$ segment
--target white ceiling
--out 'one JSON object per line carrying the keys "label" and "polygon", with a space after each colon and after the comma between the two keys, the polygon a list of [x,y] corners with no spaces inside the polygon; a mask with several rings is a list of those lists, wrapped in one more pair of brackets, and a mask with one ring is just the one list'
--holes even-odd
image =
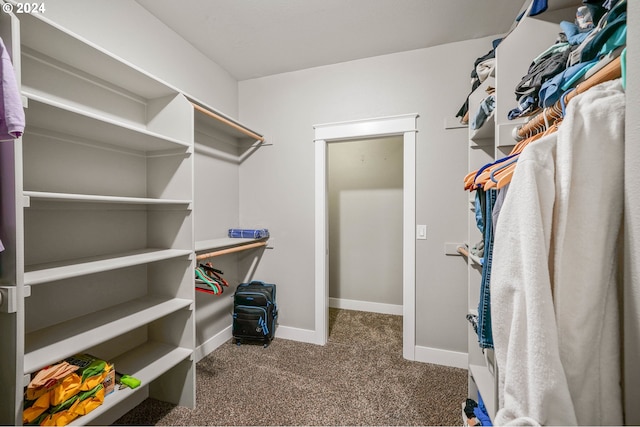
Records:
{"label": "white ceiling", "polygon": [[135,0],[142,6],[236,78],[242,80],[318,66],[466,40],[507,32],[521,8],[524,0],[273,0]]}

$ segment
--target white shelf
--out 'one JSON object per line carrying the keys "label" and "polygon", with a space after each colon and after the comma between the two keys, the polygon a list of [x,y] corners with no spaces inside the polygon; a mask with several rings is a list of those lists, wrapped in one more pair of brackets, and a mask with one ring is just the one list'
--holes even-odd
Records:
{"label": "white shelf", "polygon": [[46,366],[83,351],[91,347],[130,331],[177,311],[188,307],[192,304],[192,300],[161,297],[145,297],[125,303],[29,333],[25,337],[24,372],[31,373]]}
{"label": "white shelf", "polygon": [[474,130],[470,128],[470,134],[469,138],[478,145],[490,145],[494,143],[495,134],[495,130],[494,113],[492,112],[480,128]]}
{"label": "white shelf", "polygon": [[252,243],[261,241],[266,239],[239,238],[230,238],[220,238],[200,241],[196,241],[195,246],[195,252],[209,251],[228,248],[241,246]]}
{"label": "white shelf", "polygon": [[489,416],[492,420],[495,419],[496,411],[495,388],[495,381],[494,377],[486,366],[472,364],[468,365],[473,379],[483,400]]}
{"label": "white shelf", "polygon": [[[191,356],[192,351],[188,349],[157,342],[148,342],[121,356],[112,360],[117,371],[133,376],[141,381],[141,387],[146,386],[165,372]],[[88,414],[74,420],[70,425],[87,425],[134,394],[141,390],[141,388],[131,389],[127,388],[121,390],[116,386],[114,392],[106,396],[103,404]]]}
{"label": "white shelf", "polygon": [[188,205],[192,202],[189,200],[167,199],[146,198],[128,197],[82,194],[62,193],[47,192],[29,191],[24,191],[24,196],[37,200],[48,201],[75,202],[104,203],[127,204],[156,205]]}
{"label": "white shelf", "polygon": [[34,285],[96,273],[107,271],[164,260],[193,254],[191,250],[169,249],[145,249],[114,255],[83,258],[69,261],[25,266],[24,285]]}
{"label": "white shelf", "polygon": [[190,143],[169,137],[150,131],[143,127],[100,112],[88,110],[86,106],[78,105],[70,101],[61,99],[33,88],[23,86],[22,92],[28,99],[28,107],[25,111],[28,126],[24,129],[27,134],[32,127],[53,131],[65,135],[71,135],[89,141],[95,141],[99,138],[99,142],[119,147],[145,152],[164,151],[179,148],[186,150],[190,147]]}
{"label": "white shelf", "polygon": [[127,62],[83,38],[64,29],[41,14],[20,14],[21,40],[22,45],[53,58],[58,62],[68,65],[147,99],[159,98],[178,92],[165,83]]}

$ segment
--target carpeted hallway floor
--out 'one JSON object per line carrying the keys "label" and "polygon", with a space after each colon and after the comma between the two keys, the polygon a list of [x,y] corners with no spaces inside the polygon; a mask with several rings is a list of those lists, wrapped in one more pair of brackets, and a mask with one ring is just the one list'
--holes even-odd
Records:
{"label": "carpeted hallway floor", "polygon": [[466,398],[467,370],[407,361],[402,358],[402,320],[401,316],[331,309],[329,342],[325,347],[276,338],[266,350],[259,345],[236,346],[231,340],[197,363],[197,408],[192,410],[149,399],[118,420],[116,424],[153,425],[457,425],[461,423],[461,404]]}

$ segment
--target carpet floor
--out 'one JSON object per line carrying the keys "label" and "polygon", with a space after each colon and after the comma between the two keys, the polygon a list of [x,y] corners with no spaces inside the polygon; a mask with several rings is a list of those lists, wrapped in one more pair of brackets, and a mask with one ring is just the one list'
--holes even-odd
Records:
{"label": "carpet floor", "polygon": [[276,338],[266,350],[260,345],[243,344],[237,347],[232,339],[197,363],[197,407],[192,410],[149,398],[117,421],[117,425],[324,425],[461,425],[461,404],[467,396],[467,370],[405,360],[402,356],[402,317],[357,311],[330,309],[330,331],[327,345],[321,346]]}

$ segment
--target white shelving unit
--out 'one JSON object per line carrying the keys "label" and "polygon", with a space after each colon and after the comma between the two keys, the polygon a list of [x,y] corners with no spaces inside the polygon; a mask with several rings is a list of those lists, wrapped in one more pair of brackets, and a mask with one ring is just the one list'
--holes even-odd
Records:
{"label": "white shelving unit", "polygon": [[[493,114],[480,129],[469,129],[468,171],[477,170],[486,164],[508,155],[515,144],[513,129],[525,122],[524,118],[508,120],[508,112],[518,105],[514,92],[516,86],[525,75],[534,57],[554,43],[560,31],[559,22],[563,20],[574,21],[576,8],[582,4],[575,0],[550,0],[547,11],[534,17],[524,16],[517,25],[502,41],[496,49],[496,58],[495,81],[490,77],[477,88],[469,97],[469,113],[475,114],[481,101],[487,96],[486,87],[493,86],[496,90],[494,94],[496,102]],[[470,325],[468,329],[469,387],[468,397],[476,399],[479,391],[492,420],[499,409],[496,366],[492,348],[484,351],[479,347],[476,333]],[[477,259],[468,255],[468,312],[477,315],[482,273],[482,268]],[[470,246],[478,242],[482,237],[476,225],[475,209],[471,208],[468,217],[468,241]],[[527,8],[531,2],[527,1],[522,8]]]}
{"label": "white shelving unit", "polygon": [[106,397],[104,404],[87,416],[78,418],[74,424],[110,424],[148,396],[185,406],[195,407],[195,325],[193,276],[193,107],[181,93],[148,74],[50,22],[44,16],[26,15],[10,20],[4,15],[2,25],[13,25],[10,35],[11,53],[26,104],[26,130],[21,140],[2,144],[3,181],[9,176],[10,187],[3,182],[2,208],[10,220],[0,228],[2,240],[8,248],[2,255],[2,279],[13,301],[7,313],[0,313],[0,329],[10,342],[0,350],[2,368],[0,423],[21,425],[23,388],[36,370],[83,351],[114,362],[117,370],[142,379],[142,386],[135,390],[120,390]]}

